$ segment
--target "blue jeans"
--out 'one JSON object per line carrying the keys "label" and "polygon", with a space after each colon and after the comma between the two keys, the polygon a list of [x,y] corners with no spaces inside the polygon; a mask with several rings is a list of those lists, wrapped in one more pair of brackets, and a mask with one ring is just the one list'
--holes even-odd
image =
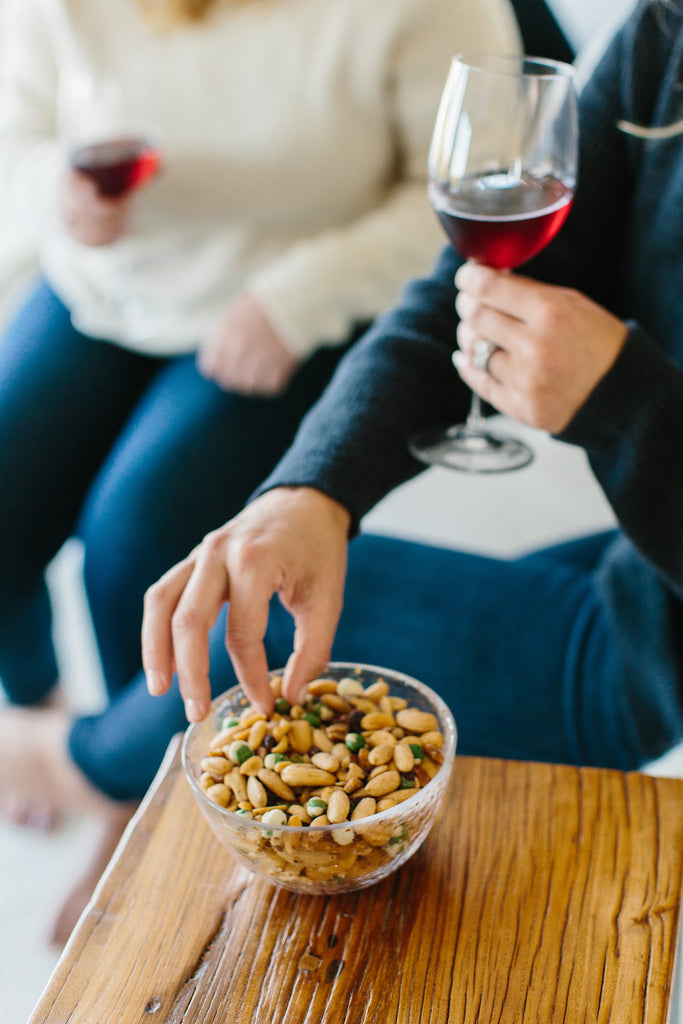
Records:
{"label": "blue jeans", "polygon": [[[563,544],[508,562],[391,538],[361,535],[350,544],[345,603],[333,650],[333,660],[361,662],[395,668],[421,679],[442,694],[452,708],[458,727],[458,753],[634,769],[676,742],[683,733],[683,697],[675,707],[646,679],[648,717],[641,716],[642,696],[625,692],[619,665],[618,638],[611,633],[594,585],[594,574],[613,535],[606,533]],[[84,771],[106,792],[119,797],[140,795],[149,783],[171,736],[187,726],[177,686],[161,699],[148,696],[141,676],[116,696],[105,713],[77,721],[71,733],[71,752]],[[274,598],[266,641],[270,667],[283,667],[292,649],[292,623]],[[211,677],[214,696],[235,684],[236,679],[224,647],[224,614],[211,633]]]}
{"label": "blue jeans", "polygon": [[[187,725],[177,687],[162,698],[149,697],[141,671],[139,633],[144,590],[207,532],[233,515],[287,445],[303,412],[326,382],[340,354],[322,351],[304,366],[286,394],[277,400],[246,399],[225,393],[196,374],[192,358],[158,361],[76,335],[64,309],[46,288],[40,288],[0,346],[0,673],[11,700],[32,703],[46,694],[57,679],[43,569],[67,537],[77,532],[85,541],[85,579],[110,699],[104,712],[75,720],[68,739],[74,760],[97,787],[117,800],[141,797],[151,781],[171,737]],[[440,692],[451,706],[459,729],[459,753],[633,769],[657,755],[683,735],[681,699],[675,707],[646,679],[647,696],[625,692],[619,664],[619,645],[602,607],[594,578],[613,535],[607,532],[507,562],[395,539],[361,535],[351,543],[345,603],[332,658],[383,665],[415,675]],[[283,666],[292,648],[291,619],[274,600],[266,642],[271,667]],[[211,634],[211,678],[215,695],[236,682],[224,645],[224,621]]]}
{"label": "blue jeans", "polygon": [[[85,582],[108,692],[112,701],[140,677],[140,631],[143,595],[148,586],[190,550],[210,530],[235,515],[288,446],[304,413],[323,390],[346,347],[320,350],[302,365],[286,391],[275,398],[244,397],[226,392],[197,373],[193,356],[166,359],[152,358],[79,334],[72,326],[69,313],[46,284],[40,283],[6,332],[0,348],[0,679],[11,702],[32,704],[44,698],[58,679],[44,569],[68,537],[79,536],[85,545]],[[116,772],[106,791],[117,791]]]}

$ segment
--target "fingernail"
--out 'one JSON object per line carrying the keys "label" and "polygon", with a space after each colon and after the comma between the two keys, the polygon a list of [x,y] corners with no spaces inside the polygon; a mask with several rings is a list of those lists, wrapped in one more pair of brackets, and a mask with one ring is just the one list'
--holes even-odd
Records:
{"label": "fingernail", "polygon": [[472,264],[468,261],[467,261],[461,265],[456,272],[454,278],[454,283],[459,286],[464,276],[466,278]]}
{"label": "fingernail", "polygon": [[452,352],[452,361],[455,367],[459,370],[466,365],[467,360],[463,352],[459,349]]}
{"label": "fingernail", "polygon": [[206,715],[207,711],[203,703],[194,699],[187,699],[184,703],[186,716],[189,722],[198,722],[203,720]]}
{"label": "fingernail", "polygon": [[26,823],[31,827],[42,830],[47,831],[52,827],[53,821],[52,817],[49,812],[43,810],[33,809],[27,814]]}
{"label": "fingernail", "polygon": [[306,697],[307,693],[307,684],[304,684],[296,693],[293,703],[299,704],[303,703]]}
{"label": "fingernail", "polygon": [[161,673],[152,671],[148,671],[146,674],[147,687],[150,694],[154,696],[162,695],[166,689],[164,676]]}

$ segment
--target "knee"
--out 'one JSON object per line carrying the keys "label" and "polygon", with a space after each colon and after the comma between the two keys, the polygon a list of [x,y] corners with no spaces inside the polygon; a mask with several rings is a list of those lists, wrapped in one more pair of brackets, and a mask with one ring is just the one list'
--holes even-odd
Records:
{"label": "knee", "polygon": [[131,509],[94,498],[85,505],[78,526],[78,535],[84,546],[83,573],[88,599],[94,611],[100,610],[113,614],[115,610],[136,599],[149,583],[147,564],[147,547],[142,519]]}

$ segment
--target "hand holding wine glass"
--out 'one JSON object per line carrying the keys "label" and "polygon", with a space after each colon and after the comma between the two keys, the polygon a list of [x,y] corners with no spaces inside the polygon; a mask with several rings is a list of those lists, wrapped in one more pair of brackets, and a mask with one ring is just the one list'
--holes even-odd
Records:
{"label": "hand holding wine glass", "polygon": [[[518,273],[512,274],[469,261],[460,267],[455,277],[457,290],[456,308],[460,318],[457,333],[459,347],[452,358],[462,379],[488,403],[517,421],[552,434],[562,433],[616,360],[629,334],[626,324],[611,312],[577,290],[541,282]],[[476,343],[481,336],[489,339],[497,346],[485,372],[476,366]]]}
{"label": "hand holding wine glass", "polygon": [[[60,206],[67,231],[82,244],[94,246],[116,245],[130,227],[132,195],[156,176],[161,166],[160,134],[144,115],[132,82],[122,78],[98,77],[81,69],[74,69],[64,75],[60,88],[60,114],[67,143],[67,172],[62,183]],[[135,292],[131,265],[124,253],[118,253],[118,284],[105,300],[122,322],[127,337],[143,336],[150,330],[149,311],[144,309]],[[75,316],[77,328],[88,331],[87,316],[82,322]]]}
{"label": "hand holding wine glass", "polygon": [[[429,157],[429,198],[454,248],[464,257],[497,269],[509,270],[521,265],[541,250],[560,230],[569,212],[575,187],[578,152],[578,131],[573,69],[563,63],[521,56],[484,55],[468,58],[461,55],[453,59],[437,117]],[[533,459],[530,449],[517,439],[493,435],[486,427],[476,392],[466,424],[426,429],[411,440],[411,452],[425,462],[473,472],[495,472],[519,468]],[[483,370],[496,346],[485,337],[475,342],[475,358]]]}
{"label": "hand holding wine glass", "polygon": [[74,168],[68,167],[65,171],[59,186],[58,197],[58,206],[65,229],[69,235],[82,245],[96,247],[111,245],[124,236],[128,226],[130,211],[130,198],[126,196],[114,198],[103,196],[92,179]]}

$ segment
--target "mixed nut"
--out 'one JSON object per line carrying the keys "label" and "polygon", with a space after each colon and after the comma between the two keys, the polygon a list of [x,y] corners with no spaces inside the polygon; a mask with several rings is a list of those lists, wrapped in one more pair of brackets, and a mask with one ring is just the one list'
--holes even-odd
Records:
{"label": "mixed nut", "polygon": [[[238,850],[253,860],[255,851],[261,851],[269,861],[267,869],[284,880],[302,876],[314,882],[353,877],[372,871],[401,851],[412,832],[428,827],[429,806],[413,820],[403,816],[373,821],[373,816],[402,803],[429,784],[442,766],[444,737],[435,714],[410,705],[405,698],[391,695],[389,684],[380,677],[365,687],[360,669],[355,674],[338,679],[322,677],[310,683],[304,701],[291,706],[281,694],[281,676],[272,677],[276,708],[270,718],[246,703],[238,713],[224,719],[200,762],[199,785],[211,801],[247,819],[254,819],[267,826],[289,826],[293,828],[245,829],[238,841],[247,845]],[[324,830],[321,826],[349,826]]]}

